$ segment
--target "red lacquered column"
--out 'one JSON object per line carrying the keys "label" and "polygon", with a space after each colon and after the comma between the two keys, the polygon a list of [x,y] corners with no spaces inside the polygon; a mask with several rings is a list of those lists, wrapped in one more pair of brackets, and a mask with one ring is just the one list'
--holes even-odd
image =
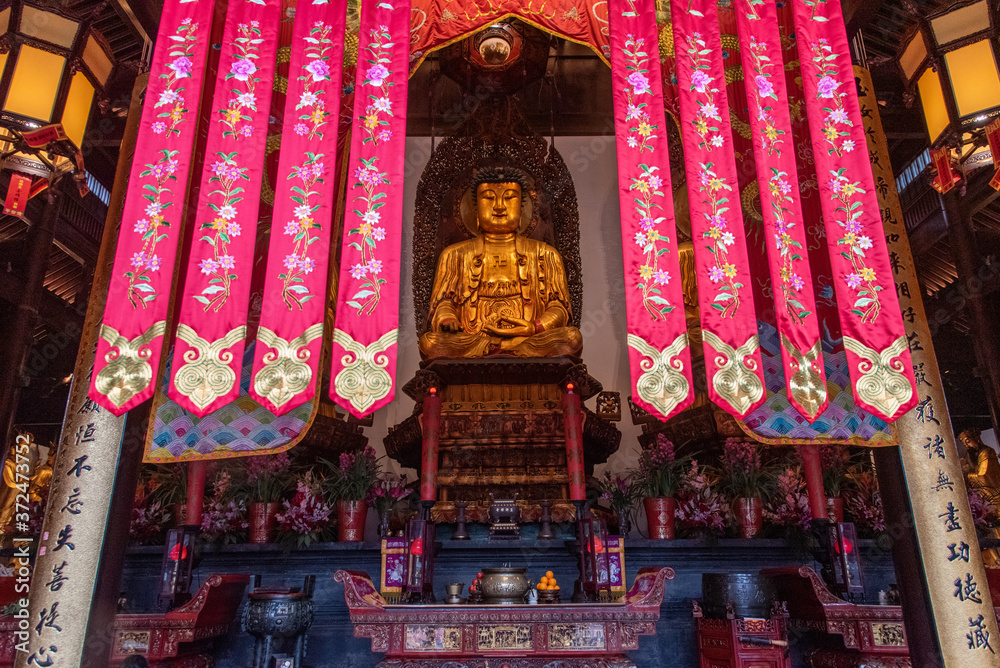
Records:
{"label": "red lacquered column", "polygon": [[437,493],[437,482],[440,420],[442,403],[436,388],[432,387],[423,401],[422,426],[422,457],[421,480],[421,500],[432,504],[436,501]]}
{"label": "red lacquered column", "polygon": [[582,417],[580,397],[574,391],[573,383],[568,383],[563,394],[563,411],[570,499],[574,501],[585,501],[586,495],[582,438]]}
{"label": "red lacquered column", "polygon": [[188,467],[186,518],[185,524],[191,526],[201,526],[205,484],[207,471],[207,462],[203,460],[189,462]]}
{"label": "red lacquered column", "polygon": [[806,481],[810,508],[814,519],[823,519],[827,517],[827,505],[823,482],[823,476],[820,452],[820,446],[816,444],[808,444],[799,446],[800,455],[803,462],[803,470]]}

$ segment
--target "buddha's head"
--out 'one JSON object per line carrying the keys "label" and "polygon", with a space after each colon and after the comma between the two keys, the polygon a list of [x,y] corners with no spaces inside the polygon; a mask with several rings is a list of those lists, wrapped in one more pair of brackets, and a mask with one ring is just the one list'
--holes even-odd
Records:
{"label": "buddha's head", "polygon": [[522,199],[526,190],[526,179],[524,173],[515,168],[502,166],[482,168],[478,173],[475,183],[477,225],[481,233],[502,234],[516,233],[521,225],[522,207]]}
{"label": "buddha's head", "polygon": [[477,217],[479,229],[485,233],[502,234],[515,232],[519,229],[521,216],[521,199],[522,195],[521,186],[514,182],[504,182],[500,183],[480,183],[477,188]]}

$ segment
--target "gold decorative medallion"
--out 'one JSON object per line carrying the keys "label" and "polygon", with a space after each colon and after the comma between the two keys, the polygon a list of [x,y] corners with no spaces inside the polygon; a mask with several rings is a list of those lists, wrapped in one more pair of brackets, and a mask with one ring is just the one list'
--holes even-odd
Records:
{"label": "gold decorative medallion", "polygon": [[343,367],[334,380],[335,393],[349,402],[358,412],[363,413],[378,401],[386,397],[393,388],[392,378],[385,368],[390,361],[388,356],[384,354],[398,340],[398,329],[393,329],[371,344],[366,346],[356,341],[348,334],[338,329],[334,329],[332,340],[347,352],[341,359]]}
{"label": "gold decorative medallion", "polygon": [[184,352],[183,356],[184,364],[174,373],[174,384],[180,394],[188,398],[200,411],[222,396],[231,391],[237,381],[236,374],[229,365],[233,359],[233,354],[228,349],[244,338],[246,325],[236,327],[222,338],[210,343],[199,336],[192,328],[185,324],[178,324],[177,337],[189,345],[191,349]]}
{"label": "gold decorative medallion", "polygon": [[130,341],[112,327],[105,324],[101,325],[99,335],[110,344],[111,348],[104,357],[106,365],[97,374],[94,385],[98,392],[107,397],[111,403],[120,408],[136,395],[145,390],[153,380],[153,370],[148,361],[152,354],[151,350],[147,347],[152,340],[164,334],[166,330],[166,321],[154,322],[145,332]]}
{"label": "gold decorative medallion", "polygon": [[718,368],[711,380],[713,386],[719,397],[725,401],[741,416],[745,415],[751,406],[764,396],[764,386],[759,376],[755,374],[756,364],[752,357],[759,347],[758,335],[754,334],[743,344],[735,349],[719,338],[714,332],[703,330],[704,341],[716,352],[715,363]]}
{"label": "gold decorative medallion", "polygon": [[827,390],[823,377],[814,370],[813,364],[822,365],[822,346],[821,341],[817,341],[813,347],[805,353],[801,353],[783,332],[780,337],[782,347],[791,357],[797,367],[788,384],[792,396],[801,408],[807,411],[806,417],[813,423],[819,415],[820,409],[827,400]]}
{"label": "gold decorative medallion", "polygon": [[899,357],[908,349],[906,336],[902,335],[881,352],[869,348],[860,342],[848,336],[843,337],[845,348],[862,359],[857,363],[857,370],[861,375],[855,379],[853,373],[854,386],[858,396],[881,413],[883,417],[892,418],[900,407],[911,400],[914,388],[904,374],[905,364]]}
{"label": "gold decorative medallion", "polygon": [[690,390],[689,382],[683,373],[683,361],[677,358],[689,344],[686,332],[677,336],[673,342],[660,352],[636,334],[627,334],[627,344],[645,357],[640,362],[640,367],[644,372],[636,382],[636,392],[641,399],[661,412],[664,417],[670,416],[671,412],[688,397]]}
{"label": "gold decorative medallion", "polygon": [[264,353],[262,360],[264,365],[254,378],[254,390],[259,396],[267,398],[278,410],[295,396],[303,392],[308,388],[312,378],[312,370],[307,363],[310,358],[310,352],[306,347],[313,341],[321,336],[323,331],[323,323],[319,322],[311,326],[299,336],[289,341],[282,338],[266,327],[260,326],[257,341],[275,350]]}

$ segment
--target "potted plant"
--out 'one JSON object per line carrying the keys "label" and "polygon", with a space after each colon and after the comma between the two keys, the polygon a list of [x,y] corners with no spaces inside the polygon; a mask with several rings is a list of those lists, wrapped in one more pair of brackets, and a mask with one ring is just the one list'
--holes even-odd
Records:
{"label": "potted plant", "polygon": [[800,467],[794,468],[790,467],[776,477],[774,492],[764,505],[764,518],[772,525],[794,532],[801,532],[808,531],[811,525],[812,515],[807,490],[807,486]]}
{"label": "potted plant", "polygon": [[378,534],[380,538],[389,535],[391,515],[395,510],[401,500],[409,496],[412,490],[407,481],[407,477],[394,474],[387,474],[378,479],[368,495],[368,502],[376,511],[379,517]]}
{"label": "potted plant", "polygon": [[212,494],[205,504],[201,524],[201,535],[209,541],[226,544],[246,541],[249,524],[246,504],[244,499],[236,498],[237,491],[232,483],[232,476],[228,468],[220,467],[215,474],[212,486]]}
{"label": "potted plant", "polygon": [[826,497],[827,516],[830,522],[844,522],[844,500],[842,496],[847,479],[847,475],[850,464],[850,453],[847,445],[825,445],[821,447],[820,451],[824,490]]}
{"label": "potted plant", "polygon": [[643,499],[647,522],[648,534],[650,539],[673,539],[675,535],[676,495],[680,487],[683,476],[688,467],[688,458],[676,458],[674,444],[663,434],[657,434],[652,446],[642,450],[636,477]]}
{"label": "potted plant", "polygon": [[696,460],[692,460],[681,477],[677,498],[676,518],[682,530],[687,534],[700,534],[721,535],[730,512],[722,497],[716,490],[711,472],[700,466]]}
{"label": "potted plant", "polygon": [[284,501],[282,510],[276,515],[276,522],[281,533],[287,541],[293,541],[297,547],[307,546],[314,541],[325,539],[330,526],[330,517],[332,510],[324,499],[321,481],[316,478],[310,469],[296,483],[296,492],[292,499]]}
{"label": "potted plant", "polygon": [[598,491],[601,499],[609,503],[612,512],[617,517],[619,526],[619,536],[624,537],[631,531],[631,521],[630,516],[639,499],[639,487],[633,475],[617,476],[612,477],[610,471],[606,471],[603,480],[598,482]]}
{"label": "potted plant", "polygon": [[273,537],[276,524],[276,515],[281,503],[291,484],[290,463],[287,451],[276,454],[253,456],[244,459],[243,469],[246,493],[249,500],[249,510],[250,542],[259,544],[270,542]]}
{"label": "potted plant", "polygon": [[168,464],[156,465],[150,476],[152,490],[150,494],[150,503],[158,503],[173,518],[173,528],[181,527],[186,521],[187,481],[188,466],[184,463],[172,465]]}
{"label": "potted plant", "polygon": [[862,466],[858,465],[851,468],[848,472],[849,486],[845,491],[845,508],[857,527],[859,534],[863,537],[877,537],[885,532],[885,518],[879,488],[874,472]]}
{"label": "potted plant", "polygon": [[763,500],[772,489],[774,477],[769,469],[763,465],[759,446],[755,443],[740,441],[734,438],[729,438],[725,441],[720,478],[723,490],[732,501],[732,509],[738,534],[741,538],[750,538],[759,534],[763,526]]}
{"label": "potted plant", "polygon": [[337,502],[338,541],[363,541],[367,513],[367,500],[379,477],[381,467],[372,447],[367,445],[361,452],[341,454],[337,464],[323,460],[329,471],[326,481],[330,498]]}

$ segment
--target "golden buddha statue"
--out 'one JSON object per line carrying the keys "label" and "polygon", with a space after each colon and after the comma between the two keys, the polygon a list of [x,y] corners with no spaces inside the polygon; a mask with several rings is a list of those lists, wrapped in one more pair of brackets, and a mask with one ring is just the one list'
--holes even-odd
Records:
{"label": "golden buddha statue", "polygon": [[570,325],[571,305],[565,270],[559,252],[549,244],[520,235],[523,193],[526,189],[524,177],[515,168],[482,169],[475,185],[477,226],[479,233],[475,238],[447,246],[439,257],[431,295],[429,330],[419,338],[419,349],[424,358],[476,358],[499,355],[531,358],[569,355],[578,356],[582,348],[582,337],[578,329]]}

